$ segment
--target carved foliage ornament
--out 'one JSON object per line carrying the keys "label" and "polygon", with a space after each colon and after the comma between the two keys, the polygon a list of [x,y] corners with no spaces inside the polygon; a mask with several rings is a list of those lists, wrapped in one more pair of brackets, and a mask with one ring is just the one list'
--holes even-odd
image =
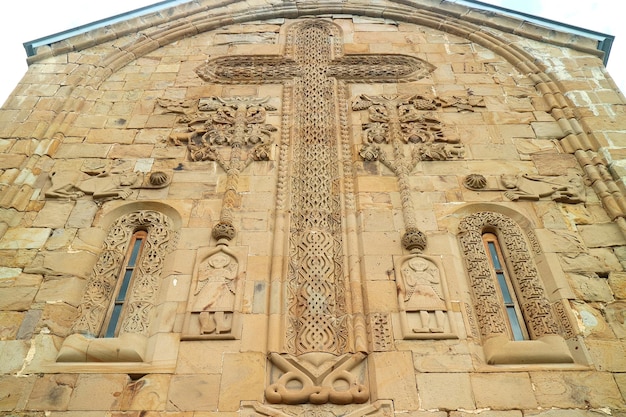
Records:
{"label": "carved foliage ornament", "polygon": [[81,333],[93,336],[98,335],[110,305],[126,252],[133,233],[138,230],[146,230],[148,234],[141,257],[138,262],[133,281],[126,303],[126,311],[120,329],[120,333],[135,333],[147,336],[151,320],[151,312],[155,305],[165,256],[173,245],[176,235],[172,228],[172,221],[165,215],[157,211],[144,210],[131,213],[121,217],[114,223],[104,243],[104,248],[98,259],[87,284],[85,292],[79,306],[79,317],[72,329],[72,333]]}
{"label": "carved foliage ornament", "polygon": [[545,335],[556,335],[560,332],[551,305],[547,298],[532,255],[526,240],[519,226],[511,219],[501,214],[493,212],[480,212],[464,217],[459,226],[459,239],[464,257],[465,264],[469,277],[481,335],[486,338],[492,335],[507,333],[503,310],[497,297],[496,284],[492,275],[488,258],[482,240],[482,234],[486,231],[497,233],[502,249],[510,267],[511,275],[522,312],[532,340]]}

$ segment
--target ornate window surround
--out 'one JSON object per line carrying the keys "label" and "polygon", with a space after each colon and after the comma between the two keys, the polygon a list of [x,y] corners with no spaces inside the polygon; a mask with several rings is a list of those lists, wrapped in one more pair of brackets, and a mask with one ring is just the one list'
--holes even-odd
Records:
{"label": "ornate window surround", "polygon": [[[544,267],[547,261],[528,220],[510,209],[489,205],[480,205],[465,212],[458,226],[458,236],[465,268],[469,279],[469,286],[474,313],[469,308],[467,313],[475,315],[478,331],[476,335],[482,342],[486,362],[491,365],[506,364],[571,364],[585,362],[571,346],[578,343],[566,299],[559,293],[546,292],[546,287],[562,287],[564,283],[557,283],[549,270]],[[494,233],[500,242],[531,340],[512,341],[506,329],[505,314],[496,294],[496,283],[491,272],[488,257],[482,242],[482,235],[487,232]],[[470,323],[475,318],[469,317]],[[500,213],[507,212],[510,216]]]}
{"label": "ornate window surround", "polygon": [[[103,236],[103,247],[86,286],[79,308],[79,315],[71,330],[72,334],[64,340],[57,355],[55,367],[61,367],[65,370],[87,371],[91,369],[101,372],[104,365],[109,370],[137,368],[137,372],[166,370],[176,364],[176,349],[158,349],[168,354],[157,353],[156,344],[171,343],[172,329],[166,332],[159,316],[158,294],[163,281],[168,275],[167,266],[176,246],[181,222],[179,214],[171,207],[154,202],[128,204],[114,209],[101,219],[99,227]],[[121,319],[119,334],[113,338],[97,337],[106,323],[106,317],[123,264],[123,260],[134,233],[144,229],[147,233],[144,250],[137,262],[137,272],[129,289],[126,312]]]}

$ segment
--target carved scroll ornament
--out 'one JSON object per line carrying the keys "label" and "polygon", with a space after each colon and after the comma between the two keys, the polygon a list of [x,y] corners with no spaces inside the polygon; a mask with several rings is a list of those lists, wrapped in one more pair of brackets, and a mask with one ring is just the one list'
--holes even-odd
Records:
{"label": "carved scroll ornament", "polygon": [[366,402],[369,398],[369,389],[359,379],[359,374],[353,372],[367,358],[363,353],[351,354],[346,354],[336,357],[331,354],[317,352],[319,353],[310,353],[296,357],[274,353],[270,353],[270,360],[276,371],[281,370],[282,374],[268,386],[265,392],[267,401],[271,403],[296,404],[308,403],[317,404],[358,404]]}

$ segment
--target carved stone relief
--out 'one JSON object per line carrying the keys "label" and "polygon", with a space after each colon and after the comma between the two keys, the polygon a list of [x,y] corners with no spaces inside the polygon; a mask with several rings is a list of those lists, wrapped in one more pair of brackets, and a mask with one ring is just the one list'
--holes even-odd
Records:
{"label": "carved stone relief", "polygon": [[[170,137],[174,144],[179,146],[186,142],[191,161],[216,161],[227,174],[226,192],[223,199],[219,222],[213,228],[212,235],[218,242],[225,244],[234,238],[236,232],[233,222],[233,212],[237,196],[240,173],[254,161],[268,161],[270,156],[271,133],[277,130],[273,125],[265,123],[267,111],[277,109],[268,103],[268,98],[235,97],[231,98],[210,97],[199,100],[196,107],[191,103],[160,99],[157,104],[167,111],[182,114],[177,122],[185,126],[185,131],[173,133]],[[243,149],[247,149],[246,153],[242,155]]]}
{"label": "carved stone relief", "polygon": [[83,166],[83,170],[56,170],[49,173],[51,185],[44,194],[47,198],[77,199],[84,196],[90,196],[95,200],[102,201],[116,199],[127,199],[135,189],[155,189],[167,187],[171,180],[171,175],[161,171],[155,171],[148,175],[140,172],[120,171],[109,170],[106,166],[96,172]]}
{"label": "carved stone relief", "polygon": [[527,174],[517,175],[503,175],[497,178],[487,178],[480,174],[472,174],[467,176],[463,182],[464,186],[469,189],[475,191],[503,191],[505,196],[510,200],[515,201],[525,201],[550,200],[558,202],[574,204],[579,203],[585,203],[586,197],[584,183],[581,175],[575,174],[560,176],[544,176]]}
{"label": "carved stone relief", "polygon": [[199,250],[194,268],[187,310],[181,338],[185,340],[216,339],[233,339],[239,337],[240,330],[239,314],[240,314],[244,268],[245,251],[240,248],[231,248],[220,244],[217,248],[204,248]]}
{"label": "carved stone relief", "polygon": [[369,328],[371,351],[390,351],[394,349],[394,341],[389,314],[381,313],[373,313],[368,316],[369,320]]}
{"label": "carved stone relief", "polygon": [[[348,283],[352,288],[361,288],[358,264],[358,242],[355,232],[356,217],[352,182],[353,160],[348,124],[346,82],[394,82],[420,79],[433,70],[433,66],[414,57],[401,55],[343,55],[340,27],[322,19],[308,19],[293,24],[287,31],[284,56],[235,56],[212,59],[197,69],[197,74],[206,81],[227,84],[279,82],[283,84],[283,126],[278,179],[276,230],[288,231],[284,236],[274,236],[274,259],[286,259],[284,264],[272,266],[272,274],[279,275],[286,271],[285,282],[280,291],[272,292],[271,305],[284,306],[280,314],[270,318],[268,343],[271,351],[290,352],[289,359],[273,353],[270,359],[275,369],[283,369],[286,376],[274,378],[266,396],[274,402],[362,402],[368,400],[364,388],[351,377],[346,367],[351,368],[365,359],[363,355],[352,355],[348,352],[368,351],[363,296],[359,291],[346,291]],[[317,355],[328,355],[334,358],[323,363],[333,363],[336,370],[328,374],[316,371],[300,378],[306,388],[294,389],[300,379],[291,380],[292,368],[304,370],[318,367]],[[327,381],[337,373],[344,375],[336,380],[342,386],[354,382],[358,392],[351,385],[347,392]]]}
{"label": "carved stone relief", "polygon": [[459,226],[459,239],[467,272],[469,276],[475,309],[482,338],[507,333],[503,309],[497,297],[496,284],[492,275],[488,259],[482,241],[482,233],[487,230],[497,234],[501,243],[504,256],[509,261],[511,277],[516,293],[531,339],[535,339],[545,335],[559,335],[560,331],[551,305],[548,300],[525,236],[518,225],[511,219],[501,214],[493,212],[481,212],[465,216]]}
{"label": "carved stone relief", "polygon": [[369,390],[365,382],[364,362],[366,355],[362,353],[348,354],[337,356],[327,353],[318,352],[304,354],[296,358],[290,355],[270,354],[270,360],[273,365],[270,375],[270,383],[265,392],[267,402],[275,404],[300,404],[304,403],[321,404],[331,403],[340,405],[365,403],[369,398]]}
{"label": "carved stone relief", "polygon": [[[426,238],[418,228],[414,214],[408,178],[410,173],[420,161],[438,161],[460,159],[464,156],[464,147],[459,142],[459,138],[444,131],[444,127],[433,112],[441,107],[457,108],[460,112],[473,110],[469,100],[464,101],[456,97],[447,101],[418,95],[408,96],[372,96],[363,94],[353,101],[352,109],[356,111],[368,110],[369,122],[362,125],[364,137],[362,146],[359,152],[362,159],[369,162],[380,161],[397,176],[401,194],[403,214],[406,230],[401,242],[407,250],[418,253],[424,250],[426,245]],[[410,155],[406,154],[405,147],[409,147]]]}
{"label": "carved stone relief", "polygon": [[79,333],[91,336],[98,336],[113,295],[127,249],[133,233],[139,229],[146,230],[148,233],[144,248],[135,273],[133,286],[129,290],[125,313],[120,328],[120,333],[133,333],[147,336],[152,319],[151,312],[155,305],[161,280],[160,276],[164,263],[165,256],[174,246],[177,234],[172,230],[172,223],[168,216],[156,211],[142,210],[122,216],[113,224],[105,241],[103,250],[95,265],[79,307],[79,317],[72,327],[72,333]]}
{"label": "carved stone relief", "polygon": [[413,255],[396,259],[396,281],[398,289],[398,299],[400,310],[400,321],[404,339],[428,339],[457,338],[453,325],[453,321],[447,314],[451,311],[447,287],[442,269],[432,260],[426,257]]}
{"label": "carved stone relief", "polygon": [[250,402],[242,401],[241,417],[258,417],[262,416],[271,417],[373,417],[394,417],[394,411],[393,402],[389,400],[379,400],[366,405],[349,406],[331,405],[292,406],[288,405],[278,406],[270,406],[256,402]]}

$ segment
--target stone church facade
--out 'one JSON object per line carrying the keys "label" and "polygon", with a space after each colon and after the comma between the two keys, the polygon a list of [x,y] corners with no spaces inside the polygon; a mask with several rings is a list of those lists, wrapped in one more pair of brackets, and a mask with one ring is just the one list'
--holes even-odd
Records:
{"label": "stone church facade", "polygon": [[434,1],[214,1],[200,0],[101,28],[37,49],[27,73],[0,113],[0,416],[125,416],[216,417],[289,416],[542,417],[626,415],[626,233],[624,99],[605,69],[596,39],[453,3]]}

